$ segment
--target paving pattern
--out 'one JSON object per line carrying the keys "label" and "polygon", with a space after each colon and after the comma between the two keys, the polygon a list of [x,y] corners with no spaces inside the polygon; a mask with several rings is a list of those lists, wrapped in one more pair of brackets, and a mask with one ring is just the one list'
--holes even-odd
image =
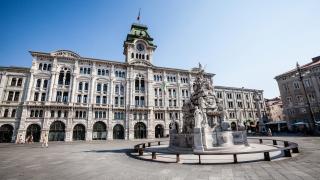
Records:
{"label": "paving pattern", "polygon": [[307,179],[320,179],[320,137],[279,137],[279,139],[285,139],[299,143],[300,149],[300,154],[295,157],[283,160],[279,160],[268,162],[263,161],[247,163],[231,164],[203,165],[188,165],[172,163],[159,163],[147,161],[143,161],[133,158],[129,154],[133,145],[139,143],[139,141],[76,142],[72,143],[49,143],[49,148],[41,148],[40,144],[23,145],[7,144],[0,144],[0,179],[43,179],[47,180],[76,179],[82,180],[93,179],[128,179],[132,180],[137,179],[146,179],[150,180],[163,179],[177,180],[184,179],[196,180],[197,179],[205,180],[236,179],[242,180],[247,179],[255,180],[266,179],[284,180]]}

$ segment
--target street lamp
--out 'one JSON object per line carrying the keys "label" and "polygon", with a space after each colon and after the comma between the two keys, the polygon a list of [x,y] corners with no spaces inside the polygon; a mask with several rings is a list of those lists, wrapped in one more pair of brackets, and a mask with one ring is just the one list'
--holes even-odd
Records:
{"label": "street lamp", "polygon": [[312,122],[311,124],[309,120],[309,125],[312,125],[309,127],[312,127],[312,131],[315,126],[315,122],[316,123],[314,115],[312,111],[311,106],[306,90],[305,86],[303,82],[303,77],[301,71],[301,69],[297,61],[296,68],[297,66],[297,71],[299,76],[299,80],[300,80],[302,85],[304,94],[307,101],[307,103],[309,111],[312,121]]}

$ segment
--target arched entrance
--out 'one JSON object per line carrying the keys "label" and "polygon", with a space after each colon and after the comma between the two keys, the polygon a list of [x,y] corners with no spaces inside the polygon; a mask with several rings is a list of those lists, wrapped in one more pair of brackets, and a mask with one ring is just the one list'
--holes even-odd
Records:
{"label": "arched entrance", "polygon": [[162,138],[164,135],[164,129],[162,125],[160,124],[159,124],[155,126],[155,138]]}
{"label": "arched entrance", "polygon": [[235,131],[237,128],[236,127],[236,123],[235,122],[231,122],[231,130]]}
{"label": "arched entrance", "polygon": [[104,122],[98,121],[100,122],[96,122],[93,126],[93,136],[92,134],[93,140],[106,140],[107,135],[106,126]]}
{"label": "arched entrance", "polygon": [[135,124],[134,129],[134,138],[137,139],[141,139],[146,138],[147,130],[146,131],[146,126],[143,122],[139,122]]}
{"label": "arched entrance", "polygon": [[8,143],[12,141],[13,129],[14,129],[13,126],[12,126],[8,124],[5,124],[1,126],[0,129],[0,143]]}
{"label": "arched entrance", "polygon": [[57,121],[53,122],[50,126],[49,135],[49,141],[64,141],[65,137],[65,124],[63,122],[59,121]]}
{"label": "arched entrance", "polygon": [[26,138],[30,136],[31,134],[33,137],[33,141],[36,142],[40,142],[41,132],[41,127],[37,124],[32,124],[28,126],[26,134]]}
{"label": "arched entrance", "polygon": [[124,139],[124,129],[122,125],[118,124],[114,126],[113,131],[113,139]]}
{"label": "arched entrance", "polygon": [[85,126],[81,124],[78,124],[74,126],[73,133],[73,141],[81,140],[85,140],[85,132],[86,134],[85,130]]}
{"label": "arched entrance", "polygon": [[[175,123],[175,128],[178,133],[179,131],[179,125],[176,121]],[[169,128],[172,129],[172,124],[171,125],[170,123]]]}

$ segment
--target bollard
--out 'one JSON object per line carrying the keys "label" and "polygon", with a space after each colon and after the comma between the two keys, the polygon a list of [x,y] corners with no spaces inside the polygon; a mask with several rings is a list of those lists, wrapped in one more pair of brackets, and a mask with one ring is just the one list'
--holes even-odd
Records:
{"label": "bollard", "polygon": [[180,161],[180,155],[178,154],[176,154],[176,163],[179,163]]}
{"label": "bollard", "polygon": [[292,149],[292,153],[299,153],[299,151],[298,147],[296,147]]}
{"label": "bollard", "polygon": [[152,152],[152,158],[153,160],[156,159],[156,152]]}
{"label": "bollard", "polygon": [[273,145],[277,145],[277,141],[275,140],[273,140]]}
{"label": "bollard", "polygon": [[140,156],[144,155],[143,154],[143,148],[140,148],[138,149],[139,155]]}
{"label": "bollard", "polygon": [[198,155],[199,163],[200,165],[201,163],[201,157],[200,156],[202,155]]}
{"label": "bollard", "polygon": [[235,163],[239,162],[237,160],[237,154],[233,154],[234,162]]}
{"label": "bollard", "polygon": [[260,144],[264,143],[263,142],[263,140],[261,139],[259,139]]}
{"label": "bollard", "polygon": [[284,147],[288,147],[289,145],[288,141],[284,141]]}
{"label": "bollard", "polygon": [[148,142],[148,147],[151,147],[151,142]]}
{"label": "bollard", "polygon": [[158,143],[159,146],[161,144],[159,140]]}
{"label": "bollard", "polygon": [[264,160],[267,161],[271,161],[269,152],[264,152]]}
{"label": "bollard", "polygon": [[291,154],[290,149],[285,149],[287,150],[283,150],[284,156],[287,157],[292,157]]}

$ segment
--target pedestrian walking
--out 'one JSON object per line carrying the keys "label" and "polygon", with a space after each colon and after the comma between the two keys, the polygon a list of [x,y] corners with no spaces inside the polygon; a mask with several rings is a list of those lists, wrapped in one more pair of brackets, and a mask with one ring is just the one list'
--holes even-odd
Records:
{"label": "pedestrian walking", "polygon": [[47,132],[45,132],[42,138],[42,149],[44,147],[48,148],[48,136]]}

